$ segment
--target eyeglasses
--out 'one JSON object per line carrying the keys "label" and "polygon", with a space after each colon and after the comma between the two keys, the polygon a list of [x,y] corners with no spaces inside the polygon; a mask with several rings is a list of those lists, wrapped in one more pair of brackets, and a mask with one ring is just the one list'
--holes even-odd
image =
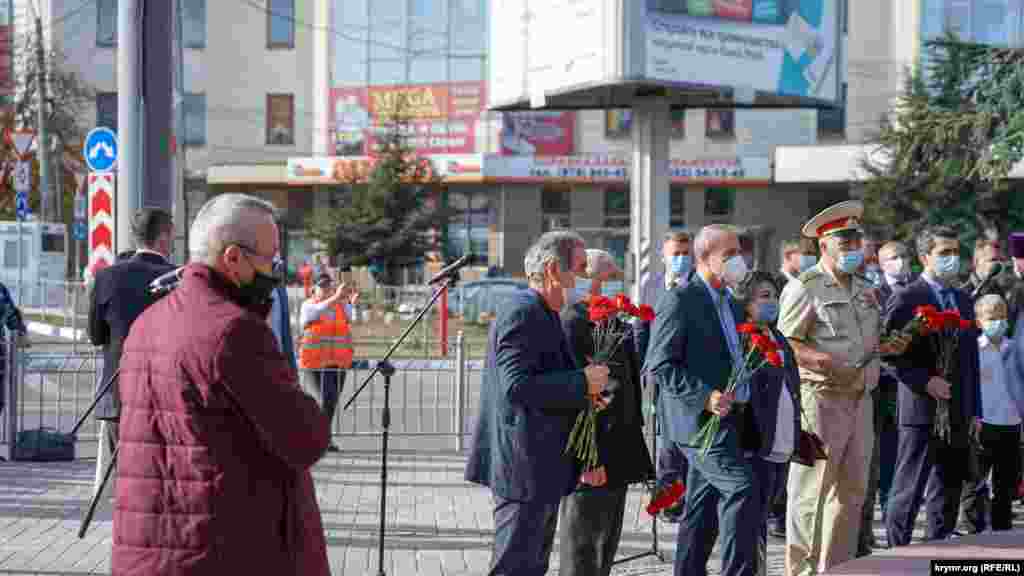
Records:
{"label": "eyeglasses", "polygon": [[267,256],[241,243],[235,243],[242,251],[263,261],[264,262],[269,262],[274,271],[275,274],[279,272],[283,271],[283,260],[277,255],[271,256]]}

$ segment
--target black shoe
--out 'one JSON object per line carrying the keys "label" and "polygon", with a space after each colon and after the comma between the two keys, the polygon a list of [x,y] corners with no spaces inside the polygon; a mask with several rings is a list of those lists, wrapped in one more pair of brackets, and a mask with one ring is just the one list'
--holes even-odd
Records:
{"label": "black shoe", "polygon": [[327,447],[327,452],[340,452],[340,448],[336,445],[332,443]]}

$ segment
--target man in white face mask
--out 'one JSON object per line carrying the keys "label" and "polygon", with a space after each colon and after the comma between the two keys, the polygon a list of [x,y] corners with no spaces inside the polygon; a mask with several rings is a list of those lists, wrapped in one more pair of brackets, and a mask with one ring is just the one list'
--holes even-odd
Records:
{"label": "man in white face mask", "polygon": [[805,236],[818,239],[822,256],[818,264],[787,285],[781,294],[778,328],[792,344],[800,370],[803,428],[822,439],[828,459],[816,461],[814,466],[791,465],[789,470],[786,539],[786,573],[792,576],[825,572],[854,557],[868,478],[868,464],[873,446],[871,391],[878,383],[879,363],[875,355],[880,350],[881,311],[874,287],[857,274],[863,263],[861,220],[864,206],[855,200],[834,205],[815,216],[802,228]]}
{"label": "man in white face mask", "polygon": [[[645,368],[655,380],[662,396],[658,403],[658,422],[663,425],[662,439],[684,448],[689,461],[688,486],[677,538],[675,574],[705,574],[715,534],[707,529],[707,517],[717,514],[723,574],[748,574],[753,562],[761,526],[749,520],[756,516],[757,496],[752,469],[741,445],[743,417],[726,417],[743,413],[750,397],[749,383],[741,383],[734,392],[723,392],[733,366],[744,360],[736,324],[744,321],[744,312],[727,292],[727,286],[737,286],[747,274],[735,228],[722,225],[711,225],[702,229],[693,242],[697,265],[696,272],[686,286],[667,292],[658,303]],[[722,416],[720,431],[713,440],[709,453],[701,458],[691,444],[700,427],[710,414]]]}

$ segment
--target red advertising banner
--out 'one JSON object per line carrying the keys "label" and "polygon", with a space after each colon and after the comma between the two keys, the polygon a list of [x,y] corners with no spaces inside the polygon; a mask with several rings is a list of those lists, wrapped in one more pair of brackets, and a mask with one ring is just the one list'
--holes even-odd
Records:
{"label": "red advertising banner", "polygon": [[388,129],[382,123],[401,101],[405,106],[404,114],[409,115],[410,146],[419,154],[465,154],[476,152],[476,134],[480,116],[486,102],[485,86],[483,82],[462,82],[458,83],[362,87],[358,88],[334,88],[331,93],[334,133],[333,144],[335,156],[359,156],[372,153],[375,148],[376,135]]}
{"label": "red advertising banner", "polygon": [[12,69],[13,65],[13,27],[9,25],[0,25],[0,96],[9,96],[14,94],[15,89]]}
{"label": "red advertising banner", "polygon": [[574,146],[575,113],[563,111],[528,111],[502,113],[503,121],[500,142],[500,151],[501,155],[526,156],[532,155],[547,156],[572,155]]}

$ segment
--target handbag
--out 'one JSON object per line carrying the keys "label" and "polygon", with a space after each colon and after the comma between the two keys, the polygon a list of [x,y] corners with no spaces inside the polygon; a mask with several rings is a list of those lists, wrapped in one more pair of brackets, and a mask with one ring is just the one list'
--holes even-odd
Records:
{"label": "handbag", "polygon": [[48,428],[18,431],[16,443],[12,452],[12,459],[18,461],[51,462],[74,460],[75,450],[74,446],[75,440],[70,434],[62,433],[56,430]]}
{"label": "handbag", "polygon": [[802,406],[799,406],[801,417],[801,427],[796,448],[791,457],[791,461],[797,464],[809,467],[813,467],[818,460],[826,460],[827,456],[824,443],[818,435],[803,428],[806,416]]}

